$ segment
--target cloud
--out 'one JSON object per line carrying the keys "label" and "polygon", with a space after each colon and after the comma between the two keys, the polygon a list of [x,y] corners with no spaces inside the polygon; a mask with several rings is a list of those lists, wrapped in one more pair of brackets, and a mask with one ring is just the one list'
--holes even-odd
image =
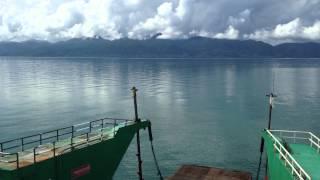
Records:
{"label": "cloud", "polygon": [[228,18],[228,23],[233,26],[237,26],[242,24],[248,21],[249,17],[250,19],[251,11],[248,9],[243,10],[245,11],[240,12],[238,16],[237,17],[231,16]]}
{"label": "cloud", "polygon": [[320,21],[318,20],[309,26],[304,24],[300,18],[297,18],[285,24],[280,24],[278,25],[274,28],[270,30],[263,29],[255,31],[254,33],[246,35],[244,35],[244,37],[249,39],[253,39],[272,42],[276,43],[283,42],[299,41],[304,40],[316,41],[320,40]]}
{"label": "cloud", "polygon": [[221,39],[237,39],[239,35],[239,31],[232,26],[229,26],[226,30],[225,32],[216,34],[214,37],[214,38]]}
{"label": "cloud", "polygon": [[181,35],[175,29],[174,21],[179,21],[177,13],[173,8],[173,6],[172,2],[164,2],[157,8],[157,12],[154,16],[142,21],[140,21],[137,25],[133,26],[132,30],[128,33],[129,38],[133,38],[142,39],[154,34],[157,32],[161,32],[162,34],[158,37],[163,38],[174,38],[172,37]]}
{"label": "cloud", "polygon": [[22,41],[32,39],[57,41],[75,38],[101,37],[107,39],[117,39],[126,37],[140,39],[146,39],[160,32],[162,34],[157,38],[187,38],[193,36],[202,36],[214,38],[241,39],[256,39],[274,43],[285,41],[320,41],[319,32],[320,10],[320,0],[271,0],[267,1],[255,0],[214,0],[132,0],[53,0],[0,0],[0,41]]}
{"label": "cloud", "polygon": [[186,37],[198,36],[211,38],[220,39],[238,39],[239,37],[239,31],[231,25],[229,25],[225,31],[220,33],[216,33],[216,34],[211,32],[205,31],[194,31],[190,32],[188,36]]}

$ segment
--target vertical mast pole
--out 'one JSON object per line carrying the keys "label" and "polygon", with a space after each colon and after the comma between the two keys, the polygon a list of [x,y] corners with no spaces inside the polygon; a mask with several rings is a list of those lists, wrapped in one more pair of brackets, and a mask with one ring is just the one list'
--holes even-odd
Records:
{"label": "vertical mast pole", "polygon": [[[137,171],[139,178],[139,180],[143,180],[142,169],[141,151],[140,148],[140,140],[139,129],[138,129],[136,134],[137,146],[137,155],[136,153],[138,160],[138,173]],[[132,89],[131,89],[133,93],[134,106],[135,116],[135,122],[139,122],[141,121],[138,116],[137,101],[137,96],[136,92],[139,90],[135,88],[137,87],[132,87]]]}
{"label": "vertical mast pole", "polygon": [[[268,124],[267,129],[270,130],[271,128],[272,117],[273,103],[273,98],[277,96],[271,92],[271,93],[266,95],[268,98],[269,96],[269,109]],[[256,177],[256,180],[259,180],[260,171],[262,158],[263,154],[264,146],[264,140],[265,139],[261,138],[260,151],[260,155],[259,164]],[[265,179],[267,180],[268,178],[268,159],[266,159],[265,170]]]}
{"label": "vertical mast pole", "polygon": [[[276,96],[276,95],[271,92],[271,93],[266,95],[268,98],[269,96],[269,111],[268,126],[268,130],[272,129],[271,128],[272,116],[273,102],[273,98],[278,96]],[[266,159],[265,175],[265,179],[268,179],[268,159]]]}
{"label": "vertical mast pole", "polygon": [[271,92],[271,93],[266,95],[268,98],[269,96],[269,113],[268,126],[268,130],[272,129],[271,128],[272,115],[273,103],[273,98],[278,96],[276,96],[276,95]]}

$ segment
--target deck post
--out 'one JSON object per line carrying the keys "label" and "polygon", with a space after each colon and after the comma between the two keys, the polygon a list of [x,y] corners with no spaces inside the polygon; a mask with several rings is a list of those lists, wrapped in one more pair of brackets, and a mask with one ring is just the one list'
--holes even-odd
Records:
{"label": "deck post", "polygon": [[[138,173],[137,171],[139,178],[139,180],[143,180],[142,167],[141,153],[140,146],[140,138],[139,129],[138,129],[136,134],[137,144],[137,155],[136,153],[138,160]],[[137,101],[137,96],[136,92],[139,91],[135,88],[137,87],[132,87],[132,90],[131,88],[133,95],[134,104],[135,118],[135,122],[139,122],[141,121],[138,116]]]}
{"label": "deck post", "polygon": [[53,157],[56,157],[56,142],[54,140],[53,145]]}
{"label": "deck post", "polygon": [[[266,95],[268,98],[269,96],[269,109],[268,124],[268,130],[272,129],[271,128],[272,115],[273,105],[273,98],[278,96],[276,96],[276,95],[271,92],[271,93]],[[265,175],[267,178],[268,174],[268,158],[266,159],[265,170]]]}
{"label": "deck post", "polygon": [[[268,125],[267,129],[270,130],[271,128],[272,113],[273,105],[273,98],[277,96],[271,92],[271,93],[266,95],[268,98],[269,96],[269,112],[268,121]],[[264,142],[265,142],[264,138],[261,138],[260,149],[260,155],[258,168],[256,178],[256,180],[260,180],[259,179],[260,172],[262,159],[264,148]],[[267,179],[268,171],[268,159],[266,159],[265,168],[265,176]]]}
{"label": "deck post", "polygon": [[19,154],[18,153],[14,153],[16,154],[16,164],[17,162],[16,167],[18,170],[19,168]]}
{"label": "deck post", "polygon": [[21,142],[22,146],[21,145],[21,150],[24,151],[24,138],[21,138]]}
{"label": "deck post", "polygon": [[268,126],[268,130],[272,129],[271,128],[272,113],[273,107],[273,98],[278,96],[276,96],[276,95],[271,92],[271,93],[266,95],[268,98],[269,96],[269,111]]}
{"label": "deck post", "polygon": [[115,133],[116,124],[116,120],[114,120],[113,127],[113,136],[114,138],[116,131]]}
{"label": "deck post", "polygon": [[89,133],[86,133],[86,139],[88,145],[89,137]]}
{"label": "deck post", "polygon": [[40,132],[39,137],[40,141],[40,145],[42,145],[42,134]]}
{"label": "deck post", "polygon": [[72,133],[71,138],[71,151],[75,150],[74,149],[73,144],[74,146],[74,138],[73,140],[74,136],[74,126],[70,127],[72,128],[72,132],[70,133]]}
{"label": "deck post", "polygon": [[36,148],[37,147],[33,148],[33,156],[34,160],[33,158],[34,163],[36,163]]}

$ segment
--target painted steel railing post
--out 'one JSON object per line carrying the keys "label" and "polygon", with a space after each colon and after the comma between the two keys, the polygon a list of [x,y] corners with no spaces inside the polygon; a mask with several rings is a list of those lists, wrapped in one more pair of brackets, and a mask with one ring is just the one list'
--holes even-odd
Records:
{"label": "painted steel railing post", "polygon": [[21,147],[22,151],[24,151],[24,138],[21,138],[21,142],[22,146]]}
{"label": "painted steel railing post", "polygon": [[113,134],[115,137],[115,132],[116,124],[116,120],[114,120],[113,127]]}
{"label": "painted steel railing post", "polygon": [[71,150],[73,146],[74,141],[73,143],[74,133],[74,126],[72,126],[72,130],[71,134],[72,132],[71,141]]}
{"label": "painted steel railing post", "polygon": [[[137,131],[137,136],[136,134],[137,140],[137,150],[138,166],[138,172],[139,180],[143,180],[142,167],[141,153],[140,146],[140,141],[139,128]],[[138,116],[137,101],[137,96],[136,92],[139,91],[135,88],[137,87],[132,87],[132,89],[131,89],[133,94],[134,106],[135,117],[135,121],[136,123],[140,122],[140,120]]]}
{"label": "painted steel railing post", "polygon": [[18,170],[19,166],[19,155],[20,154],[16,153],[16,162],[17,164],[16,165]]}
{"label": "painted steel railing post", "polygon": [[88,144],[89,138],[89,133],[86,133],[86,140]]}
{"label": "painted steel railing post", "polygon": [[33,148],[34,161],[35,164],[36,162],[36,148]]}
{"label": "painted steel railing post", "polygon": [[42,134],[41,133],[39,134],[40,138],[40,145],[42,145]]}
{"label": "painted steel railing post", "polygon": [[59,130],[56,130],[56,140],[59,141]]}
{"label": "painted steel railing post", "polygon": [[74,126],[70,127],[72,128],[72,133],[71,131],[72,135],[72,139],[74,136]]}
{"label": "painted steel railing post", "polygon": [[89,131],[91,134],[92,128],[92,122],[90,122],[89,125]]}
{"label": "painted steel railing post", "polygon": [[100,139],[101,137],[101,142],[103,138],[103,128],[104,128],[103,124],[103,120],[101,120],[101,130],[100,131],[101,135]]}
{"label": "painted steel railing post", "polygon": [[0,143],[0,152],[3,152],[3,145],[4,144]]}
{"label": "painted steel railing post", "polygon": [[57,156],[56,155],[56,148],[55,147],[56,143],[54,141],[53,143],[53,157]]}

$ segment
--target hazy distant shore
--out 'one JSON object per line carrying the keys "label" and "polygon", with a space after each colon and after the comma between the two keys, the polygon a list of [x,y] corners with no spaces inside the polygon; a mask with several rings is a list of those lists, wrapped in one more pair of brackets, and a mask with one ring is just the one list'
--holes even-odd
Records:
{"label": "hazy distant shore", "polygon": [[42,41],[8,42],[0,42],[0,56],[12,56],[35,57],[115,57],[119,58],[123,57],[128,58],[320,58],[320,44],[311,42],[301,43],[286,43],[273,46],[264,42],[249,40],[231,40],[215,39],[198,37],[187,39],[152,39],[144,40],[122,39],[112,41],[101,39],[74,39],[53,43]]}

